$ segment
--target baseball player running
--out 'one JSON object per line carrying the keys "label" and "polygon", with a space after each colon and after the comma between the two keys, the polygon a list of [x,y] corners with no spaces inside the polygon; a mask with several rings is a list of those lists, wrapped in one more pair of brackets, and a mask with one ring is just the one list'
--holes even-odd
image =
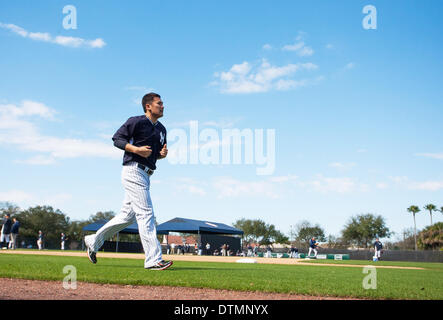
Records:
{"label": "baseball player running", "polygon": [[130,225],[136,220],[145,255],[144,268],[151,270],[163,270],[168,268],[172,265],[173,261],[164,261],[162,257],[161,246],[157,238],[154,213],[150,195],[150,178],[156,169],[156,160],[165,158],[168,152],[166,141],[166,128],[157,120],[163,116],[164,106],[160,96],[155,93],[147,93],[142,100],[142,104],[145,114],[129,118],[118,130],[113,136],[114,146],[125,151],[123,159],[122,181],[125,191],[125,195],[121,212],[107,223],[94,234],[85,237],[88,258],[93,264],[97,263],[96,253],[107,239]]}

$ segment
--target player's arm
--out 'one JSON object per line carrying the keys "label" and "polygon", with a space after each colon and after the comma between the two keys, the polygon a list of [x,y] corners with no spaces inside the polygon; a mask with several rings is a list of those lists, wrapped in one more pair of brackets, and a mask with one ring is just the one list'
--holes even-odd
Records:
{"label": "player's arm", "polygon": [[146,158],[150,156],[152,152],[152,148],[151,150],[150,146],[144,146],[138,147],[133,145],[129,143],[126,143],[124,149],[125,151],[137,154],[138,155]]}
{"label": "player's arm", "polygon": [[135,122],[133,118],[129,118],[117,131],[112,138],[115,147],[116,147],[127,152],[130,152],[146,158],[150,156],[152,152],[150,146],[142,146],[138,147],[133,145],[129,142],[133,134],[137,123]]}
{"label": "player's arm", "polygon": [[164,144],[163,148],[162,148],[158,157],[157,158],[157,159],[161,159],[166,158],[168,152],[167,145],[168,144]]}

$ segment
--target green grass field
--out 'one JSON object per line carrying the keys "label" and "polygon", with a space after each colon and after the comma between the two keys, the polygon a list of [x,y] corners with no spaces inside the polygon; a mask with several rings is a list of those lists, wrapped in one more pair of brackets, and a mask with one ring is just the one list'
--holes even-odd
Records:
{"label": "green grass field", "polygon": [[300,265],[250,264],[176,261],[171,269],[164,271],[148,271],[143,268],[143,260],[118,258],[100,258],[97,265],[92,265],[86,257],[74,257],[10,254],[3,252],[0,256],[0,277],[44,280],[63,281],[64,277],[63,269],[67,264],[77,267],[77,281],[98,283],[136,285],[159,285],[236,290],[243,291],[258,291],[301,294],[320,296],[337,296],[376,299],[443,299],[443,263],[379,262],[375,265],[393,265],[426,268],[423,270],[377,269],[377,289],[364,290],[362,285],[364,277],[363,267],[376,263],[363,261],[317,261],[316,263],[360,264],[362,268]]}

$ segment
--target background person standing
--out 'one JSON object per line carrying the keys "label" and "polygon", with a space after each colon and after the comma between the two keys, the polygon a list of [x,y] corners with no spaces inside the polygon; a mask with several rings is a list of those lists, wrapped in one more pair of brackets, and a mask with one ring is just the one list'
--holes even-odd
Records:
{"label": "background person standing", "polygon": [[311,251],[315,252],[314,253],[314,257],[317,257],[317,251],[318,243],[315,239],[315,237],[312,237],[309,243],[310,248],[309,246],[308,258],[311,254]]}
{"label": "background person standing", "polygon": [[376,241],[374,243],[374,259],[377,260],[375,261],[380,260],[381,254],[381,253],[383,246],[381,242],[380,243],[379,238],[376,238]]}
{"label": "background person standing", "polygon": [[43,234],[41,230],[39,232],[37,241],[38,249],[41,250],[43,249]]}
{"label": "background person standing", "polygon": [[17,239],[19,231],[20,224],[18,220],[14,217],[13,220],[13,224],[11,230],[11,234],[10,249],[11,249],[15,250],[16,248]]}
{"label": "background person standing", "polygon": [[[1,247],[7,249],[10,241],[10,235],[12,226],[12,222],[10,219],[10,215],[8,212],[4,217],[3,224],[1,232],[0,239]],[[3,243],[5,243],[5,246],[3,246]]]}
{"label": "background person standing", "polygon": [[61,250],[65,250],[65,243],[67,240],[67,238],[65,234],[63,233],[61,233]]}

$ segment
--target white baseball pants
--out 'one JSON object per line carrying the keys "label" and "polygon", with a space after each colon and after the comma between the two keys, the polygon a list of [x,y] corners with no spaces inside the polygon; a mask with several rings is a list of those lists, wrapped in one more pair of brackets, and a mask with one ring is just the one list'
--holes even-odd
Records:
{"label": "white baseball pants", "polygon": [[317,250],[311,247],[310,246],[308,256],[312,255],[311,254],[311,251],[314,251],[314,255],[316,258],[317,254]]}
{"label": "white baseball pants", "polygon": [[131,163],[123,166],[122,173],[122,183],[125,190],[125,196],[120,213],[99,229],[93,237],[88,237],[88,243],[93,251],[98,251],[105,241],[133,223],[137,221],[139,233],[145,254],[144,268],[149,268],[162,260],[161,246],[157,238],[154,213],[150,196],[150,176],[138,167],[136,162]]}
{"label": "white baseball pants", "polygon": [[9,243],[10,241],[10,234],[5,234],[1,233],[0,240],[0,242],[5,242]]}
{"label": "white baseball pants", "polygon": [[380,258],[381,254],[381,250],[377,250],[377,248],[375,248],[374,257],[376,258]]}

